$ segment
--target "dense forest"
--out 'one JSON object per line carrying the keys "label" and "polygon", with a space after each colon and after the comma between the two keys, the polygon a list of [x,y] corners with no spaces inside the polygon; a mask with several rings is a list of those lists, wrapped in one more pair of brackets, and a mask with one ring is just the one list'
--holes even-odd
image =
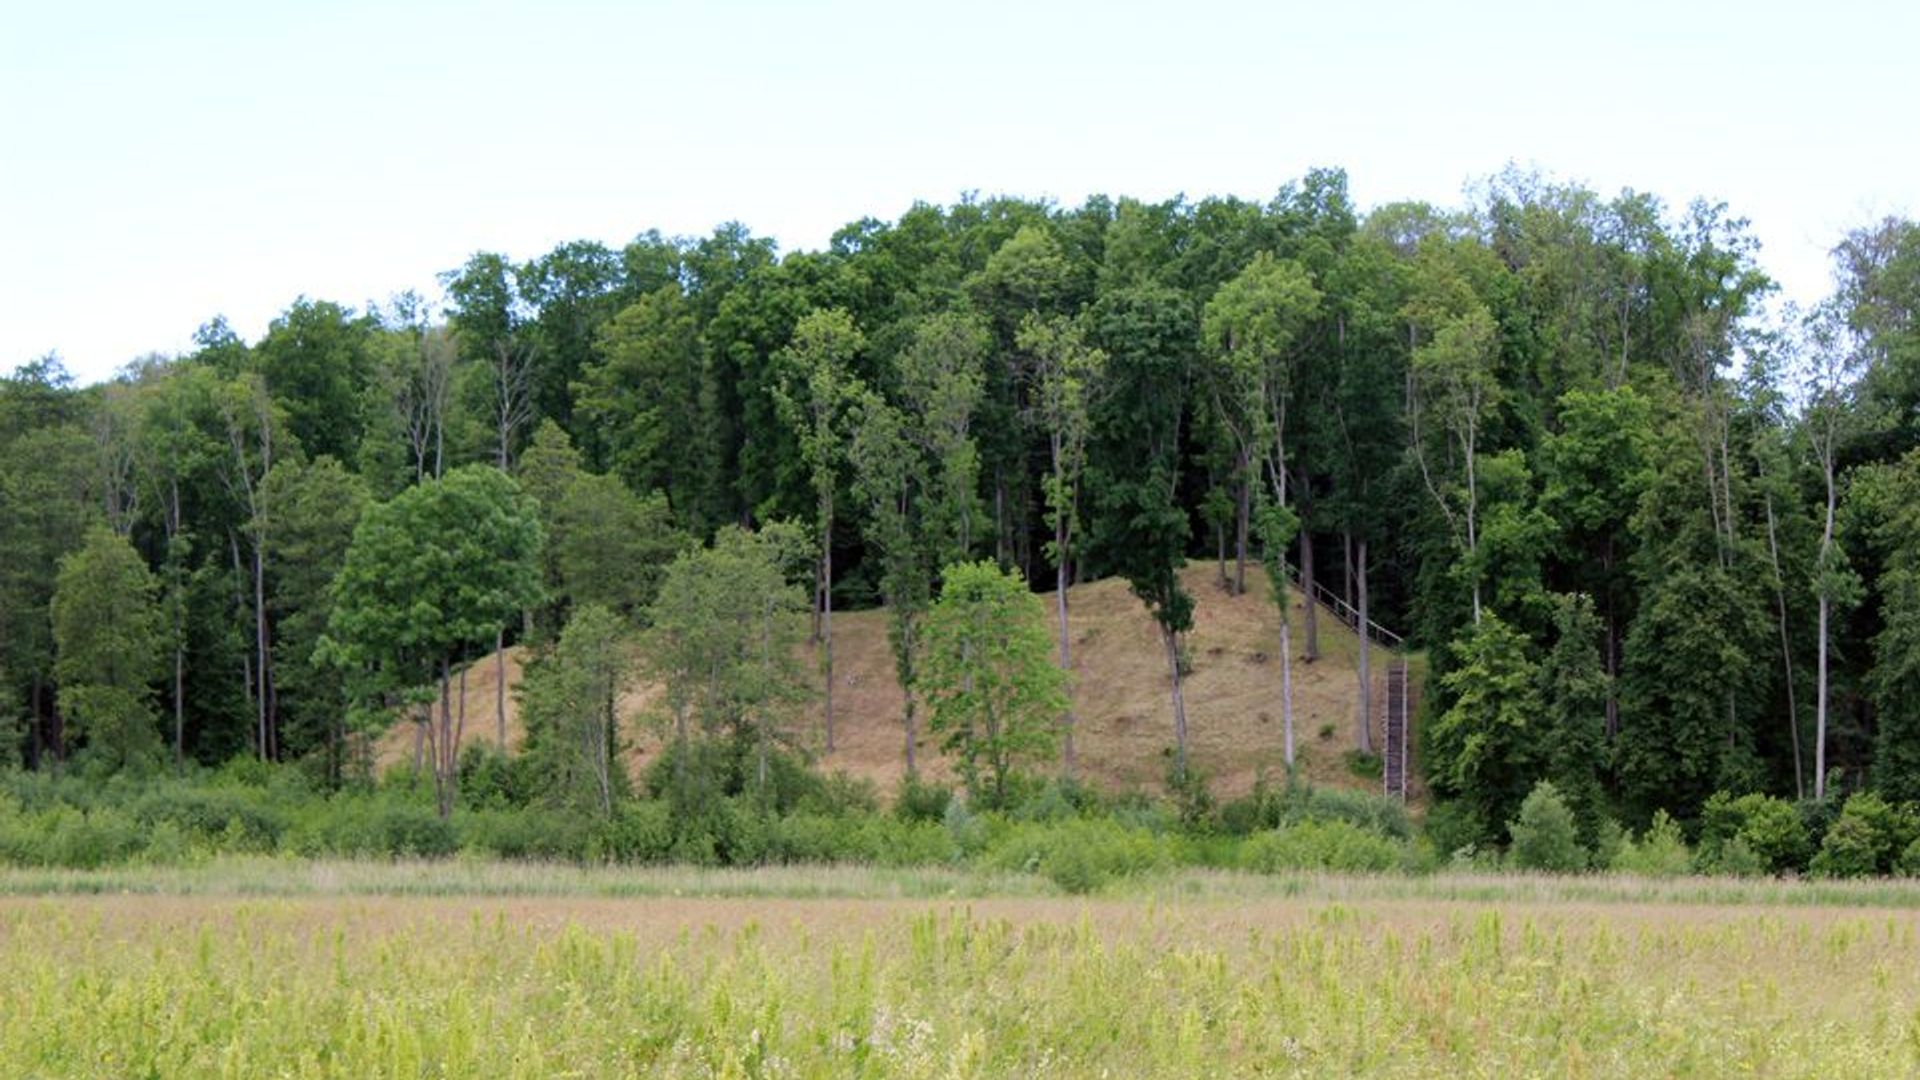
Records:
{"label": "dense forest", "polygon": [[[443,302],[405,295],[358,308],[300,297],[253,343],[212,319],[188,355],[138,359],[104,385],[78,387],[50,355],[0,383],[0,746],[20,767],[100,776],[250,756],[300,764],[331,786],[363,769],[365,736],[410,703],[452,782],[445,702],[458,667],[516,640],[541,646],[545,676],[527,688],[531,753],[588,738],[587,760],[607,760],[614,734],[569,718],[609,712],[620,635],[643,632],[670,688],[685,775],[698,726],[726,730],[764,780],[776,708],[796,692],[827,695],[823,750],[832,761],[832,610],[886,606],[903,684],[927,688],[902,723],[964,724],[983,652],[945,602],[958,581],[981,603],[1047,625],[1069,582],[1123,576],[1163,630],[1178,779],[1181,643],[1194,607],[1174,571],[1188,558],[1213,560],[1226,589],[1266,572],[1326,591],[1429,653],[1418,756],[1447,840],[1499,840],[1538,780],[1552,780],[1589,836],[1605,821],[1696,820],[1715,791],[1823,801],[1861,790],[1920,800],[1920,228],[1901,219],[1865,224],[1835,247],[1832,296],[1807,311],[1779,303],[1745,223],[1725,206],[1595,192],[1516,171],[1493,178],[1463,210],[1400,202],[1358,212],[1341,171],[1314,171],[1263,202],[970,199],[847,224],[824,250],[784,253],[734,223],[696,240],[644,233],[622,249],[576,241],[525,263],[483,252],[443,276]],[[1041,665],[1011,674],[1004,708],[1066,719],[1046,770],[1072,768],[1071,690]],[[791,611],[828,677],[785,663],[799,645],[754,619]],[[977,732],[981,786],[1005,782],[1009,731]],[[623,782],[575,759],[553,773],[602,802]],[[1287,663],[1315,656],[1313,617],[1288,628]],[[1046,613],[995,584],[1008,575],[1048,597]]]}

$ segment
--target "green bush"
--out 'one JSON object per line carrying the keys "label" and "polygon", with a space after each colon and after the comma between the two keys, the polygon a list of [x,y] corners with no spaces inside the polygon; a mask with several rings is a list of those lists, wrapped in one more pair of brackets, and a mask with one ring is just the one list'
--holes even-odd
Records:
{"label": "green bush", "polygon": [[1486,848],[1490,831],[1479,809],[1474,804],[1455,799],[1437,801],[1429,806],[1424,823],[1424,834],[1437,850],[1451,858],[1459,854],[1468,859]]}
{"label": "green bush", "polygon": [[168,781],[151,787],[133,802],[130,809],[136,821],[149,830],[168,822],[178,827],[185,835],[229,851],[269,851],[278,846],[287,826],[289,810],[283,798],[278,804],[265,788],[262,784],[243,786],[237,783],[213,786]]}
{"label": "green bush", "polygon": [[1895,873],[1905,877],[1913,877],[1920,876],[1920,837],[1909,844],[1897,861],[1895,867]]}
{"label": "green bush", "polygon": [[662,799],[618,803],[611,820],[596,823],[587,840],[587,857],[604,861],[652,863],[666,861],[674,849],[676,841],[671,806]]}
{"label": "green bush", "polygon": [[529,774],[528,757],[509,757],[492,743],[470,743],[461,752],[458,763],[458,795],[461,807],[471,810],[501,810],[525,807],[532,804],[534,780]]}
{"label": "green bush", "polygon": [[1522,869],[1567,873],[1585,869],[1589,855],[1579,843],[1577,826],[1572,812],[1551,781],[1540,780],[1521,804],[1518,820],[1508,823],[1511,842],[1509,857],[1511,864]]}
{"label": "green bush", "polygon": [[1240,850],[1240,865],[1247,870],[1264,873],[1305,870],[1352,872],[1383,872],[1403,865],[1408,854],[1405,845],[1346,821],[1322,821],[1308,820],[1255,835],[1243,843]]}
{"label": "green bush", "polygon": [[1008,871],[1040,873],[1071,892],[1093,891],[1112,879],[1136,876],[1166,869],[1181,861],[1176,839],[1122,826],[1111,819],[1099,818],[1046,823],[1014,823],[990,840],[979,861],[988,868]]}
{"label": "green bush", "polygon": [[1734,863],[1723,867],[1726,873],[1751,873],[1753,860],[1758,859],[1760,873],[1781,873],[1805,869],[1812,848],[1800,812],[1786,800],[1756,793],[1735,798],[1722,791],[1709,798],[1702,810],[1698,860],[1703,871],[1720,873],[1727,858],[1723,848],[1738,839],[1747,851],[1734,857]]}
{"label": "green bush", "polygon": [[1302,798],[1288,800],[1280,823],[1307,821],[1343,821],[1393,839],[1408,840],[1412,835],[1412,829],[1403,804],[1379,794],[1351,789],[1306,787]]}
{"label": "green bush", "polygon": [[849,862],[895,866],[951,863],[958,853],[944,826],[922,821],[905,821],[877,816],[849,817],[797,814],[770,823],[767,861],[783,863]]}
{"label": "green bush", "polygon": [[1743,836],[1736,836],[1723,844],[1711,868],[1701,867],[1703,872],[1735,877],[1757,877],[1766,875],[1770,870],[1767,858],[1755,851]]}
{"label": "green bush", "polygon": [[875,784],[869,779],[852,776],[841,769],[822,777],[819,787],[801,798],[796,805],[799,811],[834,816],[866,816],[878,813],[879,801]]}
{"label": "green bush", "polygon": [[904,820],[934,822],[942,821],[953,801],[952,788],[926,781],[910,773],[899,783],[894,802],[894,814]]}
{"label": "green bush", "polygon": [[1655,812],[1652,822],[1638,839],[1623,838],[1617,852],[1610,861],[1610,868],[1618,872],[1650,877],[1673,877],[1687,873],[1691,866],[1692,859],[1679,825],[1663,810]]}
{"label": "green bush", "polygon": [[1847,877],[1891,874],[1897,860],[1920,836],[1920,822],[1910,807],[1889,803],[1876,793],[1858,793],[1849,798],[1823,838],[1820,850],[1811,861],[1810,870],[1818,877]]}
{"label": "green bush", "polygon": [[598,823],[592,818],[573,813],[532,809],[485,809],[460,812],[453,820],[460,850],[504,859],[577,860],[592,858],[588,846]]}
{"label": "green bush", "polygon": [[441,821],[432,806],[387,794],[369,797],[337,796],[303,816],[287,833],[282,847],[297,854],[369,857],[435,857],[450,854],[457,848],[455,833],[449,823]]}
{"label": "green bush", "polygon": [[1843,813],[1827,831],[1820,850],[1812,860],[1811,869],[1815,876],[1837,878],[1869,876],[1877,872],[1879,843],[1872,825],[1866,818]]}

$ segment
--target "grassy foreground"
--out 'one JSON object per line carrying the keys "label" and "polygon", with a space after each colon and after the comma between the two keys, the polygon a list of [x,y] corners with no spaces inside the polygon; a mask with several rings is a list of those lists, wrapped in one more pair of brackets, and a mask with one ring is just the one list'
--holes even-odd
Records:
{"label": "grassy foreground", "polygon": [[820,868],[786,871],[594,871],[485,864],[306,864],[263,860],[164,870],[0,875],[0,1076],[1208,1076],[1912,1076],[1920,1066],[1920,945],[1908,890],[1805,893],[1795,884],[1578,879],[1175,876],[1121,898],[1064,899],[1038,878]]}

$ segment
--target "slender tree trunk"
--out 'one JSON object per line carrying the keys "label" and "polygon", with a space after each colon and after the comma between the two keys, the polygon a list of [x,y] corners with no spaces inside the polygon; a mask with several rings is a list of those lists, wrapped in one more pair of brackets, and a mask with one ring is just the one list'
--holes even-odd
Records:
{"label": "slender tree trunk", "polygon": [[1320,654],[1318,639],[1316,585],[1314,558],[1314,547],[1310,531],[1303,526],[1299,536],[1300,570],[1304,601],[1304,628],[1303,659],[1308,662],[1316,662]]}
{"label": "slender tree trunk", "polygon": [[1468,499],[1465,516],[1468,559],[1473,568],[1472,595],[1472,619],[1476,626],[1480,623],[1482,615],[1482,585],[1477,556],[1478,533],[1477,528],[1477,481],[1475,440],[1470,437],[1465,448],[1465,468],[1468,484]]}
{"label": "slender tree trunk", "polygon": [[253,562],[256,653],[260,690],[257,700],[257,710],[259,753],[262,760],[271,760],[273,756],[271,730],[273,713],[271,672],[269,663],[267,621],[264,606],[264,565],[263,550],[265,542],[263,523],[260,535],[256,537]]}
{"label": "slender tree trunk", "polygon": [[1820,552],[1817,663],[1815,763],[1815,800],[1824,800],[1826,793],[1826,757],[1829,703],[1829,631],[1832,607],[1832,589],[1828,577],[1831,571],[1837,503],[1837,491],[1833,458],[1829,452],[1824,463],[1826,498],[1822,543]]}
{"label": "slender tree trunk", "polygon": [[46,708],[44,680],[40,671],[36,669],[31,676],[30,705],[32,716],[32,745],[30,753],[30,766],[37,769],[41,766],[43,754],[59,761],[58,740]]}
{"label": "slender tree trunk", "polygon": [[1225,523],[1217,520],[1213,522],[1215,536],[1217,583],[1221,589],[1231,591],[1232,583],[1227,570],[1227,544]]}
{"label": "slender tree trunk", "polygon": [[176,642],[173,661],[174,671],[173,677],[174,691],[173,711],[174,715],[174,735],[173,744],[176,772],[184,772],[184,647]]}
{"label": "slender tree trunk", "polygon": [[1764,504],[1767,521],[1770,558],[1773,576],[1787,703],[1790,739],[1792,747],[1797,799],[1805,799],[1805,774],[1801,741],[1798,730],[1797,707],[1797,696],[1789,631],[1788,614],[1777,533],[1777,524],[1770,492],[1765,495]]}
{"label": "slender tree trunk", "polygon": [[1240,452],[1240,473],[1237,506],[1236,539],[1236,563],[1232,594],[1238,596],[1245,594],[1250,529],[1252,481],[1249,456],[1244,448]]}
{"label": "slender tree trunk", "polygon": [[1187,724],[1178,651],[1178,637],[1176,632],[1162,626],[1162,636],[1169,665],[1171,696],[1174,715],[1175,756],[1175,775],[1182,783],[1188,777]]}
{"label": "slender tree trunk", "polygon": [[180,593],[183,570],[177,546],[182,524],[181,502],[178,480],[175,476],[169,480],[169,502],[164,518],[165,522],[173,637],[173,685],[172,702],[174,725],[173,747],[176,772],[184,772],[184,708],[185,602]]}
{"label": "slender tree trunk", "polygon": [[1349,608],[1355,608],[1355,563],[1354,540],[1351,530],[1343,528],[1341,535],[1343,563],[1343,597]]}
{"label": "slender tree trunk", "polygon": [[504,653],[504,628],[496,630],[495,651],[496,679],[496,721],[497,739],[500,749],[504,754],[507,744],[506,700],[507,696],[507,668]]}
{"label": "slender tree trunk", "polygon": [[1815,800],[1824,800],[1826,793],[1826,754],[1828,710],[1828,639],[1831,605],[1831,598],[1823,593],[1819,598],[1818,617],[1817,686],[1815,758]]}
{"label": "slender tree trunk", "polygon": [[1062,720],[1062,758],[1063,774],[1069,779],[1073,778],[1075,767],[1075,715],[1072,702],[1073,687],[1071,681],[1072,669],[1068,604],[1069,562],[1066,552],[1068,536],[1064,514],[1058,514],[1055,531],[1056,583],[1056,609],[1059,632],[1058,662],[1061,671],[1068,678],[1068,706]]}
{"label": "slender tree trunk", "polygon": [[1296,760],[1294,707],[1291,672],[1291,644],[1290,617],[1291,599],[1286,587],[1281,585],[1282,593],[1278,600],[1280,616],[1279,641],[1282,686],[1283,744],[1284,760],[1290,772],[1294,766]]}
{"label": "slender tree trunk", "polygon": [[440,731],[435,741],[435,784],[439,816],[444,822],[450,818],[454,795],[452,789],[457,752],[450,695],[450,662],[443,657],[440,663]]}
{"label": "slender tree trunk", "polygon": [[[904,700],[903,722],[905,739],[905,767],[908,777],[917,776],[916,759],[916,713],[912,662],[910,658],[902,668]],[[901,631],[905,655],[911,658],[917,645],[911,616],[907,616]]]}
{"label": "slender tree trunk", "polygon": [[[246,614],[249,604],[244,586],[245,574],[235,532],[228,530],[231,561],[234,573],[234,583],[236,610]],[[252,660],[252,652],[241,650],[241,659],[243,670],[243,689],[249,713],[256,712],[257,689]]]}
{"label": "slender tree trunk", "polygon": [[1011,548],[1006,510],[1006,483],[1003,465],[996,465],[995,472],[994,505],[996,540],[996,561],[1003,567],[1011,566]]}
{"label": "slender tree trunk", "polygon": [[1372,687],[1370,667],[1370,652],[1371,640],[1369,619],[1368,556],[1367,539],[1363,536],[1357,540],[1358,651],[1359,715],[1357,747],[1363,753],[1372,753],[1374,749],[1372,737]]}
{"label": "slender tree trunk", "polygon": [[[823,642],[825,751],[830,754],[835,750],[834,707],[834,657],[832,623],[832,589],[833,567],[830,539],[823,542],[822,552],[823,580],[821,603]],[[830,537],[830,520],[828,532]]]}

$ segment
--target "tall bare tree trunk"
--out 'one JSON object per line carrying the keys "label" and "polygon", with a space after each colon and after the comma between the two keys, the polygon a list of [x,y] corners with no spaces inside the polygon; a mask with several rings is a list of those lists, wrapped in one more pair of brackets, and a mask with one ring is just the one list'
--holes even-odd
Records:
{"label": "tall bare tree trunk", "polygon": [[1318,639],[1316,585],[1314,558],[1314,547],[1310,531],[1303,524],[1299,536],[1300,570],[1304,602],[1304,637],[1303,659],[1309,662],[1317,661],[1320,654]]}
{"label": "tall bare tree trunk", "polygon": [[1359,698],[1357,747],[1363,753],[1372,753],[1374,749],[1371,730],[1372,720],[1372,688],[1370,666],[1370,649],[1371,643],[1369,618],[1368,555],[1367,539],[1363,536],[1357,539],[1357,583],[1358,609],[1357,628],[1359,637],[1358,668]]}
{"label": "tall bare tree trunk", "polygon": [[828,535],[822,546],[822,575],[821,606],[823,641],[825,751],[830,754],[835,750],[834,707],[834,660],[832,622],[832,582],[833,568],[829,524]]}
{"label": "tall bare tree trunk", "polygon": [[500,749],[504,754],[507,744],[506,701],[507,670],[504,652],[504,628],[496,630],[495,651],[496,675],[496,719],[497,739]]}
{"label": "tall bare tree trunk", "polygon": [[1062,763],[1064,775],[1071,780],[1075,769],[1075,715],[1072,703],[1070,632],[1067,591],[1069,583],[1068,560],[1066,550],[1067,533],[1065,515],[1061,514],[1055,528],[1056,574],[1056,609],[1059,632],[1058,665],[1068,680],[1068,706],[1062,720]]}
{"label": "tall bare tree trunk", "polygon": [[1764,500],[1767,523],[1770,558],[1773,577],[1786,692],[1790,739],[1792,747],[1797,799],[1805,799],[1805,773],[1802,755],[1801,739],[1798,732],[1797,701],[1784,581],[1780,558],[1776,520],[1770,491]]}
{"label": "tall bare tree trunk", "polygon": [[450,818],[453,800],[454,763],[458,761],[450,692],[450,663],[444,656],[440,662],[440,728],[434,744],[436,802],[440,818],[444,821]]}
{"label": "tall bare tree trunk", "polygon": [[1248,471],[1250,466],[1247,451],[1243,448],[1240,452],[1240,474],[1237,504],[1236,539],[1236,558],[1233,591],[1235,596],[1244,595],[1246,590],[1246,572],[1250,532],[1251,500],[1253,481]]}
{"label": "tall bare tree trunk", "polygon": [[1280,616],[1279,647],[1281,665],[1284,761],[1290,771],[1293,767],[1296,759],[1294,709],[1291,674],[1291,646],[1290,615],[1291,599],[1283,585],[1279,605]]}
{"label": "tall bare tree trunk", "polygon": [[1183,784],[1188,777],[1187,726],[1178,648],[1178,636],[1175,631],[1162,627],[1161,631],[1170,673],[1171,698],[1174,712],[1175,756],[1175,775]]}
{"label": "tall bare tree trunk", "polygon": [[1837,504],[1836,468],[1832,452],[1828,448],[1823,459],[1826,496],[1818,585],[1819,598],[1818,619],[1815,760],[1815,800],[1824,800],[1826,792],[1826,757],[1829,702],[1829,632],[1832,608],[1832,587],[1827,578],[1831,571]]}

